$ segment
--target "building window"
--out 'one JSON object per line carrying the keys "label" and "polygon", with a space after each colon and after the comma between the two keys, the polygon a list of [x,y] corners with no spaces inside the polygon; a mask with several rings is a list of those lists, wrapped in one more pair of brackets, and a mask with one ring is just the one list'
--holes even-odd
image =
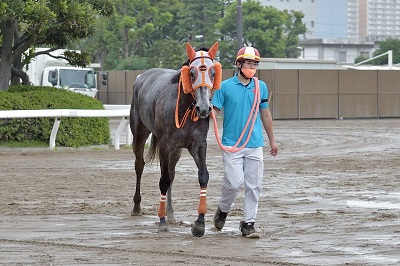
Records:
{"label": "building window", "polygon": [[338,62],[347,62],[347,55],[346,51],[339,51],[339,58]]}
{"label": "building window", "polygon": [[365,51],[361,51],[360,53],[360,57],[361,56],[365,58],[369,58],[370,57],[369,52]]}

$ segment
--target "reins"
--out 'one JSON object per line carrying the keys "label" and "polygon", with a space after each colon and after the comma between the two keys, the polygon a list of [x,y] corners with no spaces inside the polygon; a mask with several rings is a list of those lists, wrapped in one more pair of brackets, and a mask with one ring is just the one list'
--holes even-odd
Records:
{"label": "reins", "polygon": [[[214,113],[214,109],[211,113],[212,118],[213,120],[215,137],[221,149],[222,149],[229,152],[237,152],[241,150],[246,146],[250,139],[254,126],[259,108],[260,98],[259,82],[257,77],[254,77],[255,87],[255,96],[251,110],[247,121],[239,138],[233,147],[227,147],[222,145],[219,135],[218,127],[215,114]],[[248,128],[248,127],[251,120],[251,126],[249,130],[247,138],[243,145],[238,148],[237,146],[239,145],[244,135]]]}
{"label": "reins", "polygon": [[188,107],[180,123],[179,120],[179,108],[180,94],[182,82],[182,75],[181,75],[179,80],[178,87],[178,93],[175,111],[175,123],[177,128],[179,128],[183,127],[186,122],[188,116],[190,112],[192,112],[191,117],[191,118],[193,121],[197,121],[199,118],[196,113],[196,111],[194,107],[194,102]]}

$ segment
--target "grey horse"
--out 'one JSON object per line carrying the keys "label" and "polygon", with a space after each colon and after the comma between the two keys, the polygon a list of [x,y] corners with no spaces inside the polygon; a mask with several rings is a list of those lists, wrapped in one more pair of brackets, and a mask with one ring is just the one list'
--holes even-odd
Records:
{"label": "grey horse", "polygon": [[[175,176],[175,167],[181,156],[182,149],[187,149],[194,160],[198,169],[198,181],[200,185],[200,196],[197,219],[192,226],[192,235],[199,237],[203,236],[205,231],[205,224],[204,219],[206,212],[206,192],[209,176],[206,164],[206,153],[207,145],[206,140],[209,127],[209,115],[212,110],[210,100],[213,89],[219,88],[222,70],[219,63],[213,61],[218,48],[218,42],[209,49],[204,48],[196,50],[187,42],[186,49],[188,60],[179,71],[175,70],[158,68],[147,70],[137,78],[133,86],[133,96],[130,115],[130,125],[133,136],[133,150],[135,157],[136,188],[133,200],[134,204],[132,215],[141,215],[141,198],[140,185],[145,163],[151,163],[158,154],[161,172],[161,176],[159,181],[160,199],[158,214],[160,220],[158,229],[159,233],[168,230],[166,217],[169,223],[175,223],[171,197],[171,189]],[[144,150],[146,142],[151,133],[151,143],[145,159]]]}

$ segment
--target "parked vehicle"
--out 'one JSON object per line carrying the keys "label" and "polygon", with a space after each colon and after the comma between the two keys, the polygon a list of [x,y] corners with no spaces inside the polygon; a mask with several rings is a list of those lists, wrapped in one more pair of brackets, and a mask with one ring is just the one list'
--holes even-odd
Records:
{"label": "parked vehicle", "polygon": [[[68,61],[64,59],[58,59],[46,54],[41,54],[32,59],[28,66],[27,73],[31,83],[35,86],[51,86],[80,93],[95,98],[98,92],[96,74],[93,68],[86,68],[76,67],[68,65]],[[60,56],[67,50],[61,49],[49,53],[54,56]],[[41,51],[46,50],[49,48],[38,48],[34,51]]]}

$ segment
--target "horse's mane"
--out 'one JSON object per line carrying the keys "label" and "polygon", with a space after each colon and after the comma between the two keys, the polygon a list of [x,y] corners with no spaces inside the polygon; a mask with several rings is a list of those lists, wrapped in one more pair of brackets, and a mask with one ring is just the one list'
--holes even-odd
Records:
{"label": "horse's mane", "polygon": [[[177,74],[172,77],[171,83],[178,83],[180,78],[181,72],[180,70]],[[198,51],[204,51],[208,52],[209,49],[207,47],[203,46],[199,47],[195,49],[196,53]],[[187,61],[183,63],[181,67],[184,66],[189,66],[190,62],[188,58]]]}

